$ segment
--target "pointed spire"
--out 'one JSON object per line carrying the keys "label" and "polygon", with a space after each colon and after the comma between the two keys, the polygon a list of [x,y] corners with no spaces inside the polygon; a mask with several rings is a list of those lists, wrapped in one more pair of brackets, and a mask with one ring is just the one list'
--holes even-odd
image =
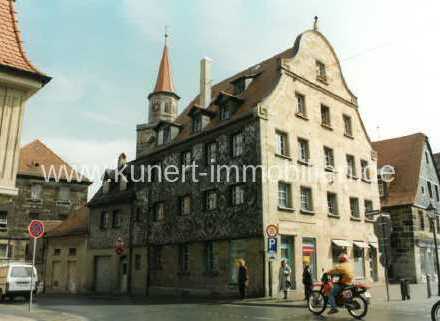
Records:
{"label": "pointed spire", "polygon": [[314,19],[313,30],[315,31],[319,31],[319,25],[318,16],[315,16]]}
{"label": "pointed spire", "polygon": [[172,74],[172,70],[168,52],[167,40],[168,36],[167,28],[166,26],[164,37],[164,47],[160,65],[159,72],[157,78],[155,87],[154,92],[166,92],[175,93],[175,89]]}

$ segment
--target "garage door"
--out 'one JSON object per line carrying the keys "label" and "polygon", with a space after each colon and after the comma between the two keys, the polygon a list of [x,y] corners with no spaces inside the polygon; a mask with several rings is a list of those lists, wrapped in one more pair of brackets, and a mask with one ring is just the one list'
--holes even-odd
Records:
{"label": "garage door", "polygon": [[98,293],[111,293],[111,257],[107,256],[96,256],[95,259],[95,291]]}

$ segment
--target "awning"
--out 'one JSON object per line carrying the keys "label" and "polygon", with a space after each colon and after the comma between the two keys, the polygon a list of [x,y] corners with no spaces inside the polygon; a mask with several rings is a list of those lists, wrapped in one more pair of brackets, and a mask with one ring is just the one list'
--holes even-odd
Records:
{"label": "awning", "polygon": [[369,245],[374,248],[377,249],[378,249],[378,243],[376,242],[369,242]]}
{"label": "awning", "polygon": [[369,244],[365,242],[361,241],[353,241],[354,246],[358,247],[359,248],[369,248]]}
{"label": "awning", "polygon": [[337,246],[340,247],[351,247],[352,245],[351,241],[343,240],[332,240],[332,243]]}

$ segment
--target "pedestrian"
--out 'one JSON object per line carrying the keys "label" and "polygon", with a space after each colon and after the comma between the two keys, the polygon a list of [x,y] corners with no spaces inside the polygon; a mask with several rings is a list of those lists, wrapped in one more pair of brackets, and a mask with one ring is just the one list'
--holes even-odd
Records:
{"label": "pedestrian", "polygon": [[313,285],[313,280],[311,271],[310,266],[306,263],[304,266],[303,274],[302,278],[304,287],[305,299],[307,301],[311,293]]}
{"label": "pedestrian", "polygon": [[240,297],[240,299],[244,299],[246,296],[246,288],[248,285],[248,269],[246,265],[246,263],[244,259],[239,259],[238,262],[239,267],[238,270],[238,285]]}
{"label": "pedestrian", "polygon": [[280,288],[284,293],[284,299],[287,299],[288,290],[291,288],[291,269],[288,264],[286,259],[281,260],[281,265],[279,273],[279,278]]}

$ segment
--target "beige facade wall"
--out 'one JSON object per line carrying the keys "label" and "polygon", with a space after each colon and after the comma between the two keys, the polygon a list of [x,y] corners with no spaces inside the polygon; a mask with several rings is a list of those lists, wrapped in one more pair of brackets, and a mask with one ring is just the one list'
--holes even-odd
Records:
{"label": "beige facade wall", "polygon": [[[302,237],[316,238],[317,268],[318,276],[333,265],[331,248],[332,240],[338,239],[353,241],[376,242],[372,224],[364,219],[364,200],[372,200],[374,210],[379,208],[379,197],[377,183],[373,181],[369,183],[346,177],[346,154],[354,155],[358,177],[360,177],[360,159],[369,161],[371,178],[376,178],[376,163],[370,142],[364,129],[355,103],[356,99],[348,90],[343,80],[338,61],[326,40],[318,33],[310,31],[302,34],[297,55],[292,59],[282,61],[283,74],[274,92],[260,105],[268,111],[267,119],[261,119],[262,162],[264,167],[270,168],[276,166],[280,168],[288,167],[291,169],[278,175],[266,175],[264,186],[264,224],[277,224],[281,234],[294,236],[295,266],[295,280],[300,290],[303,265],[302,250]],[[278,181],[284,181],[291,184],[292,209],[288,211],[278,209]],[[313,213],[302,213],[300,209],[300,186],[312,188]],[[276,130],[288,133],[288,157],[279,157],[276,153]],[[298,137],[309,141],[310,165],[306,166],[298,163],[299,156]],[[329,173],[324,170],[324,146],[334,149],[334,156],[337,173]],[[327,192],[337,193],[339,218],[328,217]],[[307,119],[296,116],[297,108],[296,92],[305,96]],[[321,103],[330,108],[332,129],[324,128],[321,124]],[[360,207],[360,220],[352,220],[349,197],[358,197]],[[327,84],[316,79],[316,60],[323,62],[326,66]],[[348,115],[352,118],[353,138],[344,137],[343,115]],[[277,269],[280,259],[280,251],[274,263],[273,291],[277,292],[278,286]],[[365,260],[366,279],[370,279],[368,261]],[[314,175],[315,179],[306,178],[307,173]],[[379,275],[382,280],[383,272],[380,268]],[[366,258],[369,251],[365,251]]]}
{"label": "beige facade wall", "polygon": [[[47,238],[46,249],[46,259],[40,272],[43,276],[45,284],[45,289],[46,293],[63,293],[76,294],[89,292],[86,273],[87,269],[87,236],[69,236],[67,237]],[[75,249],[76,253],[69,253],[69,249]]]}

